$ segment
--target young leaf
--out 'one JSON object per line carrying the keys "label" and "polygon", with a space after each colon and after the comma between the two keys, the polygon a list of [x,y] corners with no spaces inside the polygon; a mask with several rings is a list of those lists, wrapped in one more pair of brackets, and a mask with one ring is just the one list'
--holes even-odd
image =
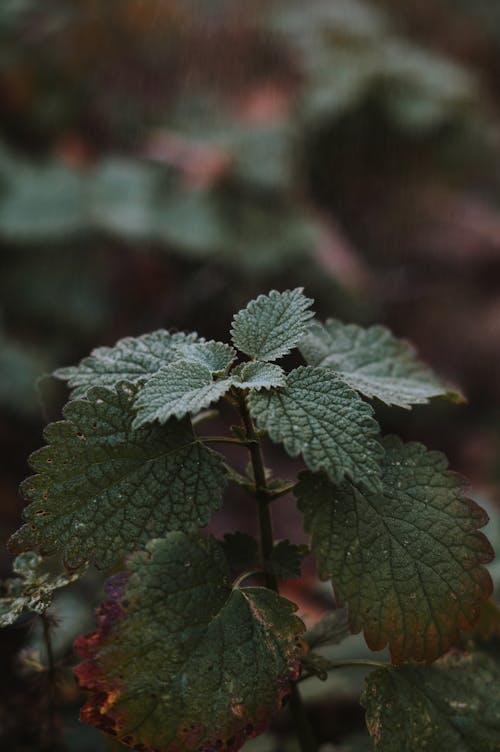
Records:
{"label": "young leaf", "polygon": [[77,366],[58,369],[53,375],[67,381],[72,390],[72,398],[83,396],[89,388],[98,386],[113,387],[118,383],[124,381],[131,383],[144,383],[163,366],[180,358],[178,349],[184,345],[192,345],[197,339],[197,335],[193,333],[189,334],[179,333],[172,334],[165,330],[160,330],[138,337],[129,337],[119,340],[114,347],[98,347]]}
{"label": "young leaf", "polygon": [[236,372],[232,371],[234,385],[238,388],[245,389],[256,389],[286,386],[286,375],[282,368],[276,364],[258,361],[253,361],[243,365],[241,369]]}
{"label": "young leaf", "polygon": [[3,583],[4,596],[0,598],[0,628],[12,625],[23,612],[30,611],[40,614],[44,613],[51,605],[54,592],[74,582],[83,574],[83,570],[60,574],[55,576],[43,571],[42,566],[43,559],[34,552],[26,552],[15,558],[13,566],[14,573],[18,576]]}
{"label": "young leaf", "polygon": [[264,588],[231,588],[227,563],[221,547],[214,539],[172,533],[147,545],[148,553],[139,555],[129,563],[130,578],[120,580],[107,591],[111,597],[98,612],[99,631],[80,639],[75,647],[86,662],[77,667],[76,673],[81,685],[92,693],[83,710],[81,719],[97,726],[137,749],[169,752],[225,749],[231,752],[265,729],[298,675],[304,625],[294,614],[297,606]]}
{"label": "young leaf", "polygon": [[302,559],[306,556],[309,551],[308,546],[302,545],[291,544],[289,540],[282,540],[275,544],[272,551],[270,559],[266,563],[266,569],[281,579],[298,578],[301,576],[301,571]]}
{"label": "young leaf", "polygon": [[363,483],[372,488],[379,486],[380,462],[383,451],[377,438],[378,428],[371,407],[331,372],[325,369],[306,367],[300,367],[288,374],[286,387],[282,389],[250,393],[248,400],[249,408],[259,427],[268,431],[272,441],[283,443],[287,452],[293,457],[301,453],[308,467],[314,471],[324,469],[332,481],[341,482],[346,475],[355,481]]}
{"label": "young leaf", "polygon": [[64,411],[65,420],[48,426],[44,435],[49,444],[31,456],[32,467],[40,474],[28,478],[22,485],[23,494],[32,503],[23,511],[27,523],[11,538],[14,550],[36,549],[47,554],[61,551],[70,564],[92,558],[99,566],[106,566],[154,536],[160,536],[170,530],[187,530],[207,524],[211,512],[219,508],[227,479],[223,458],[195,440],[189,420],[172,420],[164,426],[157,425],[137,430],[132,430],[133,404],[138,388],[122,383],[113,391],[99,387],[89,391],[88,399],[69,402]]}
{"label": "young leaf", "polygon": [[224,375],[236,358],[236,352],[231,346],[221,342],[213,341],[206,342],[202,340],[195,342],[187,341],[179,343],[176,348],[179,359],[187,361],[191,363],[198,363],[207,367],[211,373],[219,375]]}
{"label": "young leaf", "polygon": [[234,316],[231,330],[232,340],[235,346],[242,352],[261,361],[272,361],[282,357],[295,347],[306,331],[309,321],[314,314],[309,309],[314,301],[303,296],[303,287],[281,292],[273,290],[267,295],[260,295]]}
{"label": "young leaf", "polygon": [[211,372],[208,367],[199,363],[192,363],[185,361],[178,361],[160,369],[155,375],[151,377],[138,394],[134,406],[137,411],[137,415],[132,424],[134,430],[155,421],[163,423],[173,417],[180,419],[186,415],[198,412],[220,398],[225,393],[229,390],[232,384],[231,379],[224,379],[214,380]]}
{"label": "young leaf", "polygon": [[492,551],[487,539],[476,530],[487,522],[487,514],[472,501],[463,497],[461,480],[447,469],[447,460],[441,453],[429,451],[419,443],[404,444],[396,437],[384,438],[383,489],[377,492],[361,491],[348,483],[336,487],[322,474],[302,473],[296,491],[300,507],[305,516],[305,526],[312,536],[311,546],[318,559],[320,576],[325,579],[331,578],[338,598],[348,603],[351,628],[354,633],[364,629],[367,643],[372,650],[381,650],[388,642],[394,663],[411,660],[432,662],[458,640],[460,629],[467,630],[476,619],[480,602],[491,593],[491,579],[483,564],[491,559]]}
{"label": "young leaf", "polygon": [[314,625],[305,635],[305,640],[311,650],[341,643],[350,633],[347,609],[343,608],[338,608],[333,611],[325,613],[321,620]]}
{"label": "young leaf", "polygon": [[314,322],[298,346],[308,364],[333,369],[347,384],[369,398],[376,397],[387,404],[408,408],[413,404],[427,403],[431,397],[442,396],[460,399],[460,395],[451,392],[428,367],[418,360],[412,345],[393,336],[387,328],[377,325],[365,329],[355,324],[346,325],[336,319],[329,319],[324,326]]}
{"label": "young leaf", "polygon": [[407,665],[395,668],[380,669],[367,676],[361,702],[366,709],[366,720],[369,732],[375,738],[375,749],[379,752],[401,752],[405,750],[417,750],[421,752],[434,752],[438,750],[458,752],[497,752],[500,747],[500,671],[497,663],[484,653],[460,656],[450,655],[431,666]]}

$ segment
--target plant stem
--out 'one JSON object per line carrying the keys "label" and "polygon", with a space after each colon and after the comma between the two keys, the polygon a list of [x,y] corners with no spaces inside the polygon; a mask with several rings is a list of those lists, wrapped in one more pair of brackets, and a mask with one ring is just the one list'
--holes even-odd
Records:
{"label": "plant stem", "polygon": [[[367,659],[345,659],[347,660],[333,661],[328,660],[328,665],[324,665],[327,671],[344,668],[352,668],[356,667],[365,668],[370,667],[377,668],[387,668],[391,666],[391,664]],[[311,678],[318,678],[315,673],[307,673],[302,675],[298,681],[300,683]]]}
{"label": "plant stem", "polygon": [[198,436],[197,438],[202,442],[207,444],[211,443],[234,444],[245,446],[247,446],[247,442],[237,438],[222,436]]}
{"label": "plant stem", "polygon": [[[265,564],[271,559],[274,543],[271,516],[269,506],[269,492],[266,479],[265,468],[260,441],[250,414],[246,405],[244,397],[240,397],[239,402],[241,414],[248,442],[248,446],[255,483],[255,495],[258,505],[261,551],[262,549],[262,565],[265,570]],[[265,572],[266,587],[278,591],[278,584],[275,575],[270,572]]]}
{"label": "plant stem", "polygon": [[353,660],[335,661],[329,661],[329,665],[332,669],[350,667],[365,667],[386,668],[391,665],[391,664],[364,659],[351,659]]}
{"label": "plant stem", "polygon": [[[238,394],[238,404],[246,434],[255,483],[255,495],[258,505],[261,550],[263,568],[270,559],[274,545],[272,522],[269,504],[273,497],[273,493],[268,488],[260,439],[249,411],[244,397]],[[298,738],[302,752],[317,752],[318,746],[311,727],[296,682],[291,689],[290,709],[293,721],[296,727]],[[276,576],[270,572],[265,573],[266,586],[274,591],[279,592],[278,584]]]}

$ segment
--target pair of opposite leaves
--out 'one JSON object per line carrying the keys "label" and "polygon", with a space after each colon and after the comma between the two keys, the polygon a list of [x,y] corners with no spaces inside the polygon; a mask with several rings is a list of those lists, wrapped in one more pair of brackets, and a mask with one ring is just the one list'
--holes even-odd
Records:
{"label": "pair of opposite leaves", "polygon": [[[157,333],[119,342],[115,348],[100,348],[77,367],[59,372],[80,395],[94,384],[86,399],[70,402],[65,411],[66,422],[48,426],[47,437],[52,443],[34,456],[33,464],[40,473],[27,481],[23,490],[35,501],[28,509],[28,524],[17,536],[17,545],[36,545],[49,553],[64,542],[66,556],[70,561],[97,555],[102,564],[146,541],[170,529],[185,530],[204,523],[221,498],[227,475],[222,458],[205,447],[194,435],[186,414],[201,410],[232,387],[247,390],[250,409],[259,424],[294,457],[301,452],[311,471],[302,475],[296,491],[323,577],[332,576],[339,596],[349,603],[352,630],[364,628],[370,647],[379,648],[389,640],[394,659],[432,660],[449,646],[474,617],[477,604],[488,588],[488,576],[480,564],[491,556],[483,537],[475,530],[486,521],[479,509],[462,498],[457,480],[447,472],[445,458],[416,444],[404,445],[397,439],[376,440],[377,426],[369,406],[351,389],[405,407],[447,391],[414,357],[411,349],[379,326],[366,330],[333,322],[310,325],[309,300],[296,290],[260,296],[234,317],[232,333],[235,346],[255,359],[230,371],[236,352],[224,343],[206,343],[192,335]],[[272,361],[286,354],[297,343],[310,366],[297,368],[288,376]],[[286,659],[273,675],[275,688],[295,674]],[[144,693],[137,674],[134,682],[126,682],[129,705]],[[233,703],[231,741],[234,736],[234,718],[247,718],[247,701]],[[288,637],[301,632],[284,601],[273,595],[289,614]],[[274,612],[268,622],[263,615],[256,621],[273,629],[280,620]],[[276,638],[286,654],[288,642],[277,631]],[[148,611],[143,602],[137,612],[141,620]],[[262,634],[263,641],[269,658],[269,634]],[[125,627],[129,647],[133,644],[132,632]],[[124,625],[134,622],[129,609]],[[168,697],[159,704],[168,709]],[[253,602],[251,613],[260,613]]]}

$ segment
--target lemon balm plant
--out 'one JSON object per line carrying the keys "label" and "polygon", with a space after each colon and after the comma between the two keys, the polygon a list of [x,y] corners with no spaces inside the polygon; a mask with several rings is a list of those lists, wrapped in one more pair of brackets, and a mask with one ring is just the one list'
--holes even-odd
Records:
{"label": "lemon balm plant", "polygon": [[[232,752],[267,728],[275,714],[289,699],[302,750],[310,752],[317,746],[298,690],[298,679],[313,675],[324,678],[335,665],[321,655],[321,647],[361,631],[373,651],[388,645],[392,661],[369,673],[361,700],[376,749],[382,752],[424,750],[499,750],[500,704],[495,702],[500,674],[486,653],[464,651],[460,635],[471,628],[492,588],[485,566],[493,552],[481,531],[487,515],[463,494],[461,479],[448,470],[445,456],[420,444],[381,434],[369,399],[406,409],[435,397],[457,397],[418,359],[411,347],[380,326],[364,328],[331,320],[323,325],[313,320],[312,302],[299,289],[260,296],[233,317],[230,344],[162,330],[97,349],[77,366],[55,372],[73,390],[62,420],[46,427],[46,445],[30,458],[36,474],[23,483],[25,525],[11,539],[18,575],[1,601],[0,619],[9,624],[26,607],[44,614],[53,590],[70,582],[89,561],[105,569],[125,558],[125,571],[109,579],[106,600],[97,612],[97,631],[77,639],[77,679],[89,695],[81,717],[134,749],[161,752]],[[300,574],[300,562],[310,548],[273,540],[272,501],[286,495],[299,506],[321,579],[331,580],[338,607],[307,633],[295,605],[279,595],[279,581]],[[260,534],[258,542],[239,530],[220,541],[200,531],[229,494],[232,483],[242,485],[254,499]],[[305,464],[297,479],[277,480],[263,459],[262,438],[267,436]],[[227,401],[239,419],[223,436],[200,433],[200,420],[219,399]],[[237,446],[250,457],[247,474],[238,473],[214,447],[227,443]],[[68,573],[53,581],[39,572],[40,555],[61,554]],[[277,362],[297,347],[306,363],[287,373]]]}

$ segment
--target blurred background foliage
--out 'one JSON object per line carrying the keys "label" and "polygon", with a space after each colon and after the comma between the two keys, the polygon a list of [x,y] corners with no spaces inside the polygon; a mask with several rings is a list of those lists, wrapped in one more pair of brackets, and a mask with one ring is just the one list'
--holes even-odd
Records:
{"label": "blurred background foliage", "polygon": [[[317,313],[365,323],[383,322],[415,342],[424,356],[444,375],[464,388],[470,404],[460,408],[439,404],[398,415],[377,408],[385,428],[447,450],[455,468],[467,473],[495,516],[499,464],[500,301],[500,7],[497,0],[275,0],[43,0],[2,0],[0,7],[0,442],[4,462],[0,477],[2,541],[17,526],[21,507],[16,485],[27,473],[26,456],[40,445],[43,421],[57,417],[64,396],[45,374],[86,354],[92,347],[162,326],[196,330],[208,337],[225,337],[232,312],[260,291],[303,285],[317,301]],[[20,671],[13,647],[36,651],[39,637],[29,621],[5,633],[0,683],[9,700],[0,714],[0,736],[9,750],[53,749],[45,739],[32,659],[32,673]],[[330,689],[344,687],[334,713],[320,713],[325,696],[311,695],[322,739],[336,739],[340,751],[368,749],[365,737],[359,737],[361,713],[355,701],[360,679],[343,674]],[[65,656],[88,613],[99,597],[100,578],[62,596],[59,610],[69,632],[57,650]],[[102,743],[93,731],[69,725],[62,749],[97,750]],[[313,603],[298,582],[291,593],[313,616],[329,603],[322,587]],[[75,717],[78,698],[70,679],[64,683],[69,719]],[[21,715],[25,738],[15,737],[15,716]],[[9,574],[10,558],[1,553],[1,576]],[[274,747],[268,736],[253,745]]]}

